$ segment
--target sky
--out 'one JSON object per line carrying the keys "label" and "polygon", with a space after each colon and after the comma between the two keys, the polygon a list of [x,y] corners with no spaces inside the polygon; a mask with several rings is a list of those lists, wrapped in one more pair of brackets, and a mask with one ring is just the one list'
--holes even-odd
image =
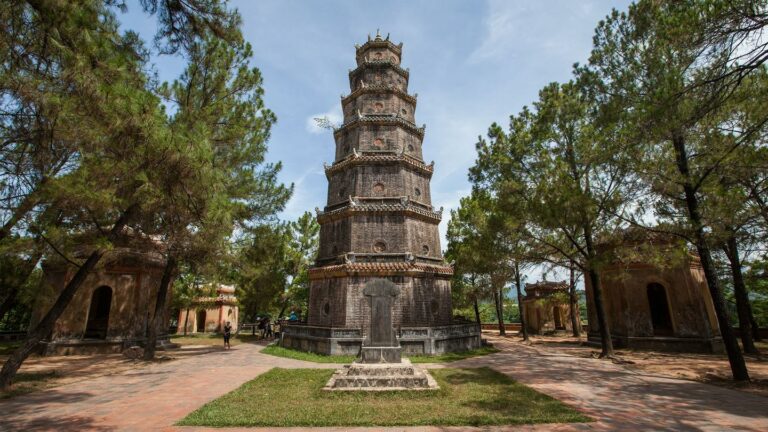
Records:
{"label": "sky", "polygon": [[[252,64],[263,73],[266,105],[279,119],[272,129],[267,158],[269,162],[282,161],[281,181],[295,186],[293,196],[279,218],[290,220],[325,204],[327,185],[322,162],[332,163],[334,152],[333,132],[317,127],[313,119],[326,116],[337,123],[341,120],[340,95],[349,94],[348,71],[355,67],[355,44],[362,44],[379,31],[395,43],[403,43],[402,67],[410,69],[409,93],[418,93],[416,124],[427,124],[423,150],[425,162],[436,161],[431,184],[434,208],[445,208],[440,226],[442,249],[446,248],[445,234],[450,213],[472,189],[466,174],[475,161],[475,143],[494,121],[507,128],[509,117],[535,101],[539,90],[549,82],[570,80],[573,63],[585,63],[591,50],[594,27],[613,9],[626,10],[629,0],[477,0],[398,0],[392,1],[346,0],[245,0],[229,2],[242,16],[244,37],[251,43],[254,53]],[[136,0],[128,0],[128,12],[118,15],[123,28],[137,31],[146,41],[152,41],[156,18],[145,16]],[[170,82],[182,72],[185,63],[177,56],[154,57],[159,78]],[[542,269],[536,269],[527,276],[531,282],[541,277]]]}

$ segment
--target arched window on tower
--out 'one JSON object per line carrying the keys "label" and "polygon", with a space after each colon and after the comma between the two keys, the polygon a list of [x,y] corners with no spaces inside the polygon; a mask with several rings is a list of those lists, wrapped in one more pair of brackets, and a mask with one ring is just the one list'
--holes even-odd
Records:
{"label": "arched window on tower", "polygon": [[112,289],[107,286],[102,286],[93,291],[88,314],[84,338],[105,339],[107,335],[111,305],[112,293]]}
{"label": "arched window on tower", "polygon": [[197,332],[200,333],[205,333],[206,311],[204,310],[199,310],[197,313]]}
{"label": "arched window on tower", "polygon": [[654,336],[671,336],[673,333],[673,329],[669,307],[667,299],[666,291],[663,285],[656,283],[652,283],[647,286],[647,293]]}

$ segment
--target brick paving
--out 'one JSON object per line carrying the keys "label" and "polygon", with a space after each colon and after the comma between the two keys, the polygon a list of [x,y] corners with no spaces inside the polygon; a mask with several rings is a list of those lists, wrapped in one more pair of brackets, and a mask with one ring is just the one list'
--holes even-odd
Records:
{"label": "brick paving", "polygon": [[[548,348],[522,346],[491,337],[502,352],[454,363],[449,367],[492,367],[542,392],[549,394],[599,420],[594,423],[575,425],[541,425],[533,427],[502,427],[493,430],[723,430],[768,430],[768,398],[710,385],[634,372],[605,361],[579,358]],[[149,366],[69,384],[47,390],[0,401],[0,430],[84,430],[107,431],[121,430],[200,431],[206,428],[174,427],[174,423],[199,406],[224,394],[273,367],[297,368],[301,367],[332,368],[337,365],[311,363],[259,354],[259,345],[241,344],[232,349]],[[322,428],[326,431],[374,431],[446,432],[464,430],[489,430],[481,428],[431,427],[391,428],[340,428]],[[303,431],[307,428],[287,428],[282,431]],[[249,431],[267,431],[275,428],[253,428]],[[434,369],[447,365],[428,365]]]}

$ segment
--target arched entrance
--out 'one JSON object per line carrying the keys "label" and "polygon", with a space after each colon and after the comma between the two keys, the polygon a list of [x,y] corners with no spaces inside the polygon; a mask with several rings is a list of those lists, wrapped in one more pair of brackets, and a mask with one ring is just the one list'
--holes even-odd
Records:
{"label": "arched entrance", "polygon": [[555,306],[554,308],[553,306],[553,313],[555,329],[559,330],[563,330],[564,328],[562,321],[561,314],[561,309],[559,306]]}
{"label": "arched entrance", "polygon": [[89,309],[86,327],[84,338],[105,339],[107,334],[112,295],[112,289],[107,286],[102,286],[94,290]]}
{"label": "arched entrance", "polygon": [[665,289],[661,284],[655,283],[650,283],[647,287],[648,300],[654,336],[669,336],[673,334],[672,322]]}
{"label": "arched entrance", "polygon": [[204,333],[205,331],[206,311],[204,310],[199,310],[197,313],[197,332],[200,333]]}

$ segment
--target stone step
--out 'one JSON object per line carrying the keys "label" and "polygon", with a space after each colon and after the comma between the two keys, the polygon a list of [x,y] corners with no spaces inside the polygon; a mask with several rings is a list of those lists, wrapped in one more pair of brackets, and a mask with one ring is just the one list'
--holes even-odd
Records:
{"label": "stone step", "polygon": [[416,374],[416,370],[412,367],[367,367],[363,368],[349,368],[346,376],[412,376]]}
{"label": "stone step", "polygon": [[425,388],[430,385],[426,376],[368,376],[366,377],[338,377],[335,382],[335,388],[391,388],[395,387],[404,388]]}

